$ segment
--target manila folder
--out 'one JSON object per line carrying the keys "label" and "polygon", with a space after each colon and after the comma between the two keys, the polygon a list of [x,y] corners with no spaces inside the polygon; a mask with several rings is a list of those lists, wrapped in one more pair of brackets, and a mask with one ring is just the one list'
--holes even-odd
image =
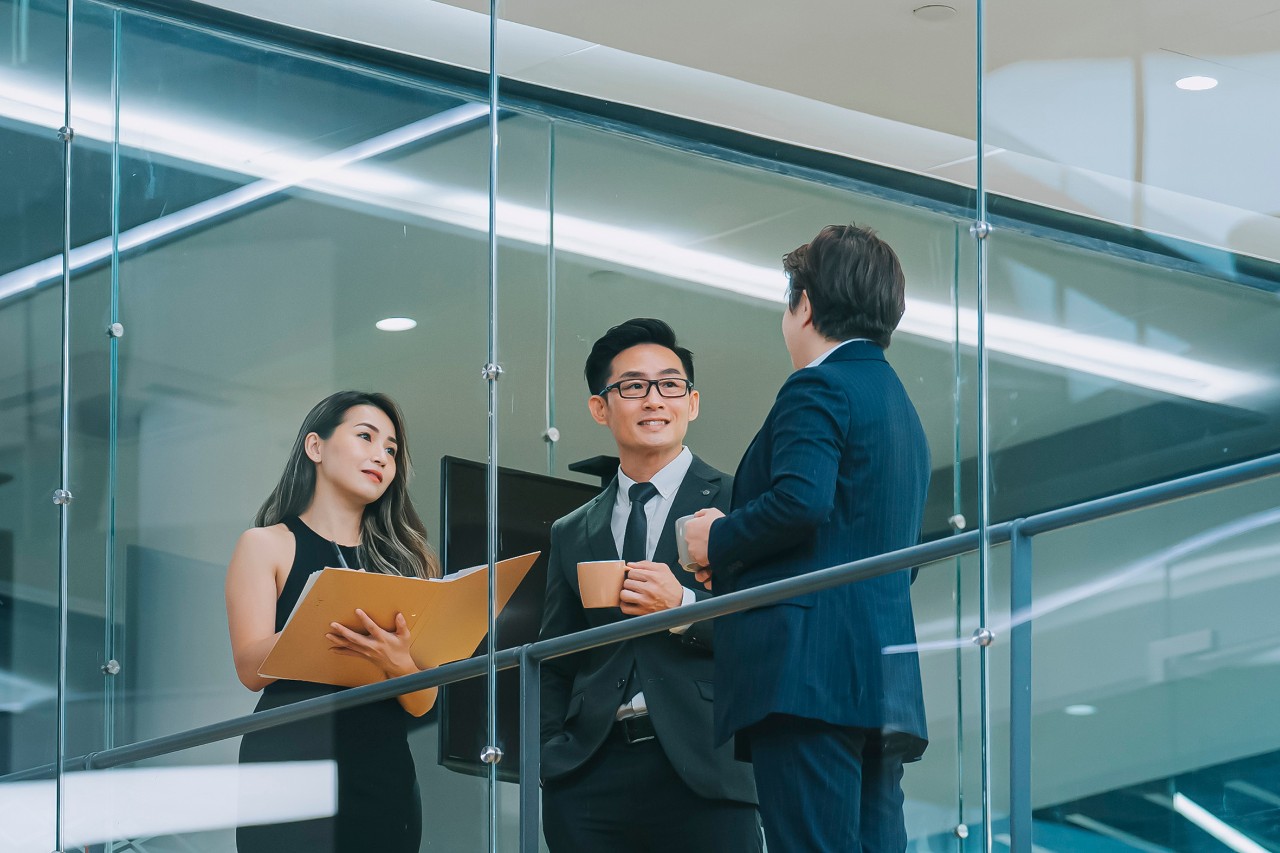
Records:
{"label": "manila folder", "polygon": [[[364,629],[354,610],[358,607],[383,629],[394,630],[395,613],[403,613],[412,638],[411,652],[417,666],[425,669],[472,656],[487,631],[487,605],[488,587],[486,566],[479,566],[436,579],[424,579],[330,567],[313,573],[278,640],[258,670],[263,677],[306,681],[350,687],[384,681],[384,673],[369,660],[334,652],[325,638],[333,621],[363,633]],[[502,610],[539,555],[539,551],[497,562],[496,613]]]}

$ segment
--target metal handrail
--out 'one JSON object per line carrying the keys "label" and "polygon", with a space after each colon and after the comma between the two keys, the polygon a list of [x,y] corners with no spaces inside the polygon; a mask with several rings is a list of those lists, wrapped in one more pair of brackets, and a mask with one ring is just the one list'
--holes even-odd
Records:
{"label": "metal handrail", "polygon": [[[946,559],[974,551],[980,545],[980,530],[973,531],[750,588],[664,611],[500,651],[493,660],[497,671],[518,667],[522,660],[538,662],[716,617]],[[484,675],[486,660],[482,656],[444,665],[425,671],[187,730],[64,760],[65,769],[104,769],[130,763],[428,688]],[[1279,453],[990,526],[986,532],[992,545],[1008,542],[1016,526],[1021,536],[1030,536],[1145,508],[1280,473]],[[53,763],[0,777],[0,783],[48,776],[54,771]]]}

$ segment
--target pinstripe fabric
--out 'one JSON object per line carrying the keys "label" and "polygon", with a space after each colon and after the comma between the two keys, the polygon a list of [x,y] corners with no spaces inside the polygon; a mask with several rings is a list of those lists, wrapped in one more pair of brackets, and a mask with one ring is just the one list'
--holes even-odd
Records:
{"label": "pinstripe fabric", "polygon": [[[736,472],[731,514],[712,525],[709,546],[715,593],[724,593],[909,546],[918,541],[930,468],[928,445],[914,407],[878,345],[857,340],[841,347],[820,365],[795,371],[783,386],[772,409]],[[718,619],[717,623],[715,726],[717,744],[772,714],[788,714],[842,726],[881,730],[897,738],[909,760],[920,756],[927,738],[918,659],[915,654],[882,654],[883,647],[915,643],[909,572],[905,571]]]}
{"label": "pinstripe fabric", "polygon": [[769,853],[897,853],[906,849],[907,839],[902,811],[903,797],[900,784],[903,773],[902,755],[885,751],[879,738],[867,730],[837,727],[816,721],[784,717],[773,717],[750,731],[752,762],[756,766],[761,809],[766,817],[765,828]]}

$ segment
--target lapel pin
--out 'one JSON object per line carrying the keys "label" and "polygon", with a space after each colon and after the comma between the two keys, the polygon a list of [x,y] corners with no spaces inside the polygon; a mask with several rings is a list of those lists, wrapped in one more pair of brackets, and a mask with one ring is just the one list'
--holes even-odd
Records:
{"label": "lapel pin", "polygon": [[702,492],[703,496],[710,495],[711,491],[708,489],[704,489],[703,488]]}

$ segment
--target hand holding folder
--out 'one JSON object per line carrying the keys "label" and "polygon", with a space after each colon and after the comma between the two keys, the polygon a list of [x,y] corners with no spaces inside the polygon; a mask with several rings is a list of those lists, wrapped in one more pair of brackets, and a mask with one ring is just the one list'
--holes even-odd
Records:
{"label": "hand holding folder", "polygon": [[[384,681],[384,673],[368,659],[333,652],[325,637],[333,621],[362,633],[365,629],[355,610],[360,607],[378,626],[395,631],[395,615],[402,612],[411,636],[411,653],[416,665],[423,670],[471,656],[487,632],[487,566],[478,566],[438,579],[423,579],[329,567],[311,575],[280,636],[258,671],[262,677],[308,681],[350,687]],[[540,554],[535,552],[496,563],[496,612],[501,611]]]}

